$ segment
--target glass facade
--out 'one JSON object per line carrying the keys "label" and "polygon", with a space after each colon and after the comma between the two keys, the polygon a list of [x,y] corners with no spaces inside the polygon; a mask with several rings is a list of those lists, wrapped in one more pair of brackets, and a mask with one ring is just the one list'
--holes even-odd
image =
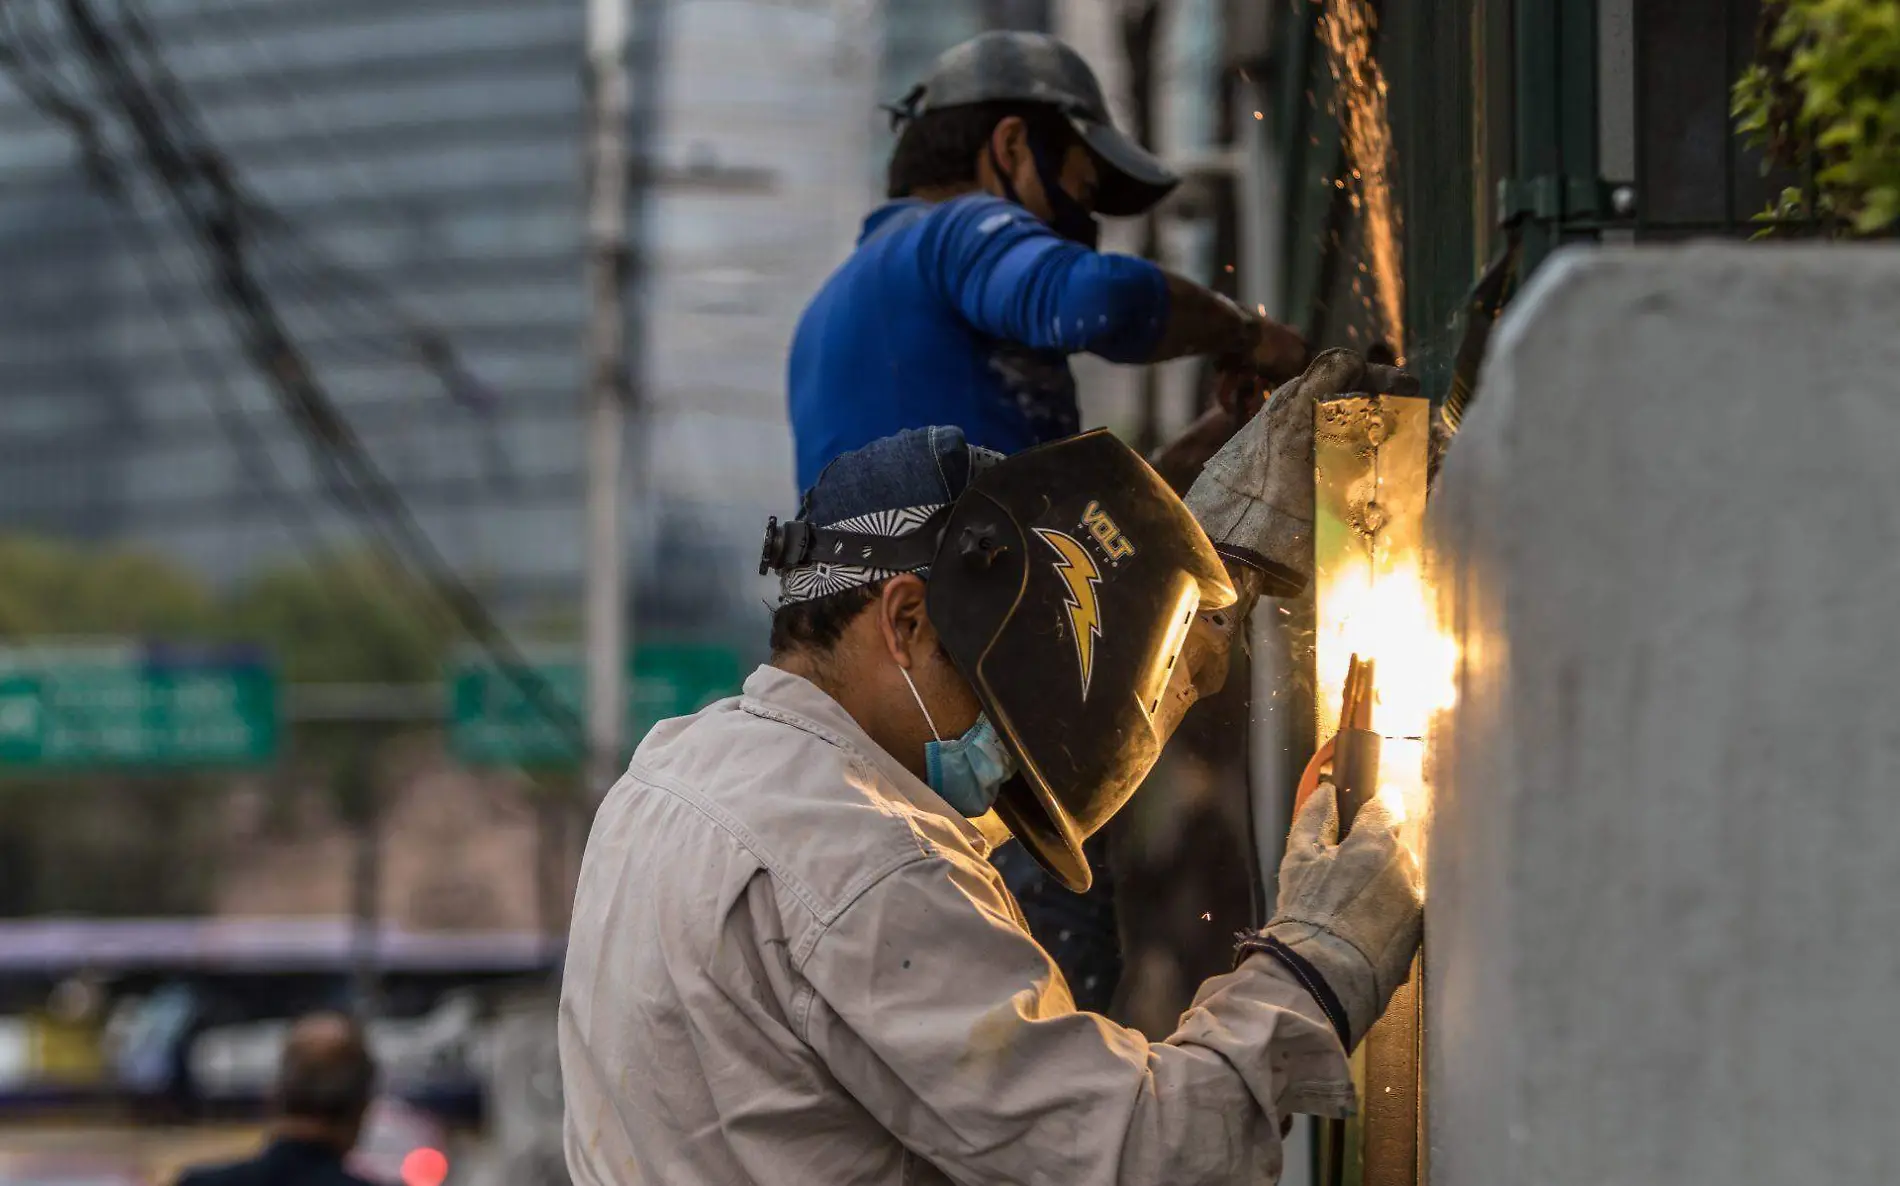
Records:
{"label": "glass facade", "polygon": [[[476,0],[145,0],[165,65],[243,185],[283,218],[247,238],[247,251],[275,307],[375,460],[393,478],[443,554],[515,620],[570,611],[579,594],[582,445],[583,4]],[[889,148],[866,114],[913,79],[939,50],[989,24],[1047,24],[1047,2],[636,0],[635,35],[661,38],[661,104],[643,133],[653,186],[639,216],[646,239],[629,529],[642,628],[763,637],[765,583],[750,584],[759,521],[795,505],[782,387],[785,347],[802,304],[849,247]],[[360,527],[331,501],[303,440],[250,365],[211,287],[208,261],[140,160],[133,140],[50,6],[39,41],[66,92],[91,104],[126,197],[116,200],[89,184],[75,136],[0,75],[0,417],[0,520],[9,529],[148,546],[222,583],[320,544],[359,539]],[[445,336],[476,386],[448,389],[419,359],[418,328]]]}

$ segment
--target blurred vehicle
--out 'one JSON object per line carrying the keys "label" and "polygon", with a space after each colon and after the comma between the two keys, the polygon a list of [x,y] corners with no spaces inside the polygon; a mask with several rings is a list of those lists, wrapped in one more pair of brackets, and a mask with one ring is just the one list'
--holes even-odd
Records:
{"label": "blurred vehicle", "polygon": [[82,985],[76,976],[58,983],[40,999],[20,999],[17,992],[4,1005],[18,1012],[0,1012],[0,1098],[53,1106],[97,1092],[109,1079],[103,1048],[100,1022],[103,1011],[103,996],[90,984]]}
{"label": "blurred vehicle", "polygon": [[[253,1156],[269,1138],[262,1124],[147,1127],[118,1124],[57,1124],[37,1122],[16,1128],[0,1128],[0,1186],[170,1186],[186,1167],[237,1161]],[[349,1169],[365,1178],[392,1186],[453,1186],[454,1145],[447,1129],[431,1115],[391,1098],[379,1097],[372,1105],[357,1147],[348,1159]]]}
{"label": "blurred vehicle", "polygon": [[16,1157],[0,1152],[0,1186],[160,1186],[136,1171],[135,1167],[99,1157]]}
{"label": "blurred vehicle", "polygon": [[495,1169],[491,1179],[513,1186],[570,1186],[563,1146],[564,1100],[557,1039],[558,992],[550,986],[509,994],[498,1003],[491,1041],[486,1090],[488,1121],[486,1128]]}
{"label": "blurred vehicle", "polygon": [[[367,1024],[367,1038],[380,1072],[383,1091],[402,1098],[445,1105],[462,1095],[479,1092],[489,1030],[478,995],[466,988],[446,991],[435,1008],[419,1017],[380,1019]],[[277,1019],[203,1029],[191,1040],[188,1052],[188,1071],[199,1099],[212,1103],[260,1098],[270,1090],[289,1020]]]}
{"label": "blurred vehicle", "polygon": [[[0,1115],[27,1105],[129,1096],[149,1117],[167,1119],[254,1112],[265,1102],[284,1022],[310,1009],[349,1008],[360,937],[348,919],[48,920],[0,923]],[[544,983],[560,958],[539,936],[528,933],[414,933],[387,926],[375,939],[382,1016],[371,1037],[385,1066],[384,1090],[456,1121],[479,1122],[483,1103],[480,1071],[489,996],[517,985]],[[45,1017],[48,1000],[85,997],[91,1014],[83,1022]],[[98,989],[90,995],[60,988],[81,974]]]}
{"label": "blurred vehicle", "polygon": [[360,1176],[394,1186],[442,1186],[451,1179],[449,1134],[442,1124],[425,1112],[385,1096],[373,1104],[357,1147],[347,1160],[348,1167]]}

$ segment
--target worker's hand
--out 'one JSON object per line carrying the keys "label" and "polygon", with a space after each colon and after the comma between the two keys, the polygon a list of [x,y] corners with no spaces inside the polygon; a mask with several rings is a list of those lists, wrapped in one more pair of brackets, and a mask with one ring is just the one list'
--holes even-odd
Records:
{"label": "worker's hand", "polygon": [[1259,318],[1258,338],[1246,363],[1271,385],[1277,385],[1299,376],[1307,367],[1310,357],[1308,344],[1302,333],[1292,327],[1263,316]]}
{"label": "worker's hand", "polygon": [[1352,394],[1417,394],[1417,380],[1393,367],[1368,363],[1354,351],[1336,348],[1321,353],[1297,378],[1276,388],[1266,406],[1208,460],[1186,496],[1187,504],[1224,558],[1254,569],[1264,576],[1264,592],[1278,597],[1301,592],[1310,576],[1313,508],[1314,402]]}
{"label": "worker's hand", "polygon": [[1361,806],[1344,841],[1338,841],[1338,801],[1333,784],[1323,782],[1296,814],[1280,870],[1277,912],[1263,933],[1312,968],[1344,1009],[1348,1047],[1363,1037],[1407,975],[1422,933],[1422,876],[1414,858],[1400,841],[1389,809],[1375,796]]}
{"label": "worker's hand", "polygon": [[1176,493],[1184,495],[1206,464],[1233,436],[1244,420],[1221,401],[1205,410],[1180,434],[1157,449],[1148,459],[1150,463]]}

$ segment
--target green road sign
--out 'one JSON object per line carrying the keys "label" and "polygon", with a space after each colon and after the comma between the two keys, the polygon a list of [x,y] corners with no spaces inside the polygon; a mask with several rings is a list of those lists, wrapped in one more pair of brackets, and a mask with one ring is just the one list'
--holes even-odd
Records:
{"label": "green road sign", "polygon": [[0,647],[0,770],[19,772],[93,768],[175,768],[269,763],[276,751],[279,731],[278,684],[271,664],[262,649],[243,645],[202,646],[112,641]]}
{"label": "green road sign", "polygon": [[[459,759],[473,765],[572,766],[580,761],[580,753],[558,727],[540,714],[512,680],[487,661],[470,658],[454,665],[449,672],[449,733],[451,749]],[[632,747],[658,720],[685,715],[738,691],[743,677],[738,653],[728,648],[687,644],[658,644],[640,647],[630,667],[627,739]],[[580,714],[585,679],[580,661],[571,652],[561,656],[533,656],[530,661],[554,694]]]}

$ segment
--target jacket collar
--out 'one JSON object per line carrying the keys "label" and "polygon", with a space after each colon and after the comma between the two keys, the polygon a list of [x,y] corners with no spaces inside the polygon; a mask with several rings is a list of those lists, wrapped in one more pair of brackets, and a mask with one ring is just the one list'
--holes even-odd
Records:
{"label": "jacket collar", "polygon": [[260,1158],[267,1165],[281,1169],[297,1166],[343,1166],[345,1159],[344,1154],[332,1145],[313,1140],[279,1136],[271,1141]]}
{"label": "jacket collar", "polygon": [[767,664],[756,669],[743,683],[744,698],[840,745],[870,764],[902,799],[914,807],[948,820],[984,858],[996,846],[1009,838],[1009,831],[993,811],[973,820],[961,815],[871,738],[841,705],[807,679]]}
{"label": "jacket collar", "polygon": [[902,198],[889,201],[873,210],[863,221],[858,241],[861,245],[885,228],[897,215],[910,211],[925,208],[931,204],[915,198]]}

